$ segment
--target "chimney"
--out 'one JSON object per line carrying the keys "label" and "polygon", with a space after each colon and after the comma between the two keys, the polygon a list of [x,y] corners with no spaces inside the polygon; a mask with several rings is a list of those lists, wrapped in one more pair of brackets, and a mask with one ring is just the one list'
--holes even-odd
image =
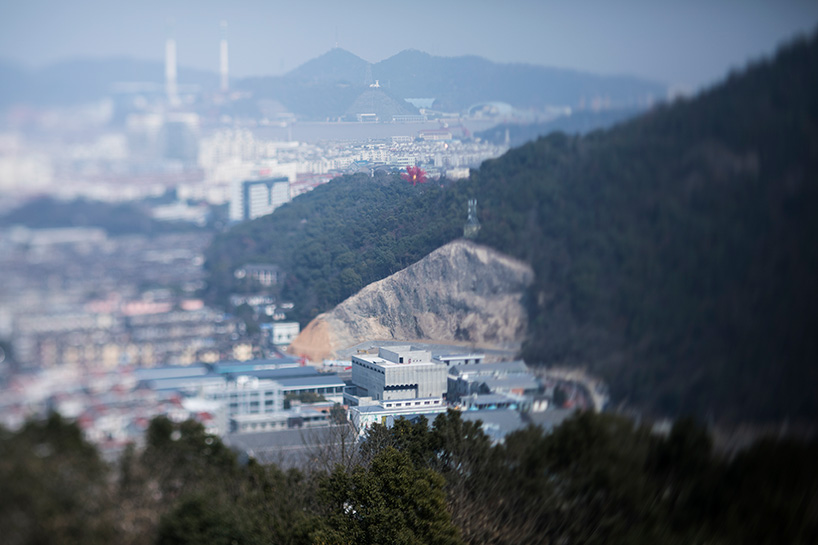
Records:
{"label": "chimney", "polygon": [[175,106],[179,104],[177,85],[176,49],[176,44],[174,38],[167,38],[165,46],[165,79],[167,100],[170,105]]}
{"label": "chimney", "polygon": [[227,25],[226,21],[221,21],[222,32],[222,36],[220,44],[220,89],[222,93],[227,93],[229,89],[228,60],[228,44],[226,36],[226,29]]}

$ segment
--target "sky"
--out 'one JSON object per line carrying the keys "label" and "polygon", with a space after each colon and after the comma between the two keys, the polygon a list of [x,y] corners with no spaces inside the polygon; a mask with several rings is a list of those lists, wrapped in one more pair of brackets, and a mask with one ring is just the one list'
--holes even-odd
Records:
{"label": "sky", "polygon": [[161,61],[166,37],[171,33],[177,41],[178,65],[217,71],[221,21],[227,21],[231,77],[282,74],[337,45],[373,63],[409,48],[443,56],[478,55],[497,62],[519,62],[574,69],[603,74],[627,74],[655,80],[682,89],[693,90],[715,83],[733,69],[740,69],[749,61],[772,53],[778,45],[801,33],[814,32],[818,26],[818,1],[812,0],[408,0],[266,0],[145,0],[138,2],[119,0],[9,0],[0,5],[0,59],[35,68],[64,59],[123,56]]}

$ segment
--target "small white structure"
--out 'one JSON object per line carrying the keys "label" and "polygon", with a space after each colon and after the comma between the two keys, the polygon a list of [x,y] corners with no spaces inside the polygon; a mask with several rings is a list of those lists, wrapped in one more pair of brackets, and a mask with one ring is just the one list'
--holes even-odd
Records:
{"label": "small white structure", "polygon": [[300,324],[297,322],[273,322],[269,324],[270,337],[272,344],[279,346],[288,346],[297,337],[300,332]]}

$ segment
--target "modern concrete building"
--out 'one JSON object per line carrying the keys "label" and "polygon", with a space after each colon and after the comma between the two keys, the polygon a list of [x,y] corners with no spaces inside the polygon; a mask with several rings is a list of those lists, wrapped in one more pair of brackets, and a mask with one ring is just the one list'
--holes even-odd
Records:
{"label": "modern concrete building", "polygon": [[[367,397],[374,401],[387,400],[399,400],[421,398],[445,398],[447,386],[447,367],[443,364],[432,362],[430,351],[414,350],[409,346],[379,347],[378,355],[360,354],[352,356],[352,382],[356,390],[355,397]],[[358,401],[348,399],[353,405],[357,405]]]}

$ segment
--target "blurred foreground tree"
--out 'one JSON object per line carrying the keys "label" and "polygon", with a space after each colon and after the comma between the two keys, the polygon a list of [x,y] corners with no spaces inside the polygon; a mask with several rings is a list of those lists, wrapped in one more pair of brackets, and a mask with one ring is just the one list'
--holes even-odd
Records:
{"label": "blurred foreground tree", "polygon": [[46,421],[28,423],[15,434],[0,429],[0,534],[2,542],[9,545],[26,544],[102,544],[116,541],[114,518],[108,484],[109,472],[95,448],[84,440],[78,425],[67,422],[57,414],[52,414]]}

